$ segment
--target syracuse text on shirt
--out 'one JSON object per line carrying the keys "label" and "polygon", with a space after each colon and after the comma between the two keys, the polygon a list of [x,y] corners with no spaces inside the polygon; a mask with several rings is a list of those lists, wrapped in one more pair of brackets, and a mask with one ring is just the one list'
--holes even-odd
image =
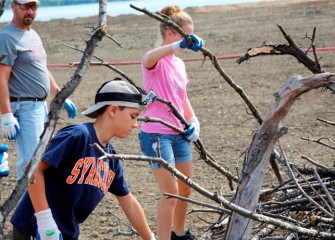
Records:
{"label": "syracuse text on shirt", "polygon": [[109,167],[108,163],[98,159],[98,160],[94,157],[84,157],[86,158],[79,159],[76,163],[71,172],[71,175],[67,177],[66,183],[72,184],[80,177],[77,184],[88,184],[99,188],[105,193],[107,192],[111,184],[115,174]]}

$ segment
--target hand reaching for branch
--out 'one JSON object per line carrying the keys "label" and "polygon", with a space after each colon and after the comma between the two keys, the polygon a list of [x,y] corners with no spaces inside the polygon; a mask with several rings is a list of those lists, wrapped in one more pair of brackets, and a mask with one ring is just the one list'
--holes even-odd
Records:
{"label": "hand reaching for branch", "polygon": [[190,49],[196,52],[198,52],[202,47],[204,43],[204,41],[199,37],[194,34],[191,34],[189,35],[192,40],[192,43],[189,43],[186,38],[183,38],[182,40],[173,43],[172,47],[174,51],[175,52],[179,50],[180,49],[186,49],[184,48]]}

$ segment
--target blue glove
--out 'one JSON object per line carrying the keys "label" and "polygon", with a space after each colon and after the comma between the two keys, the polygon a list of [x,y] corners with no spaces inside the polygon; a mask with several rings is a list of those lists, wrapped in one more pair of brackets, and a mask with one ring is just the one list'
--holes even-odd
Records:
{"label": "blue glove", "polygon": [[9,170],[7,158],[8,158],[8,154],[7,153],[8,149],[9,149],[7,145],[4,145],[0,144],[0,177],[8,176],[10,172]]}
{"label": "blue glove", "polygon": [[3,114],[1,115],[2,123],[2,131],[5,138],[9,140],[15,140],[17,135],[20,131],[20,127],[18,122],[16,118],[14,117],[12,113],[6,113],[8,114]]}
{"label": "blue glove", "polygon": [[48,209],[41,211],[34,214],[37,220],[37,225],[38,227],[36,231],[36,239],[39,240],[62,240],[63,238],[61,233],[58,228],[56,223],[52,215],[51,209]]}
{"label": "blue glove", "polygon": [[9,149],[10,148],[6,145],[0,144],[0,153],[3,153],[8,151]]}
{"label": "blue glove", "polygon": [[68,117],[73,119],[74,118],[76,117],[77,113],[77,112],[76,108],[74,104],[71,100],[67,99],[65,99],[65,101],[63,105],[63,106],[67,112],[68,113]]}
{"label": "blue glove", "polygon": [[180,46],[179,44],[180,48],[186,49],[184,48],[186,48],[190,49],[196,52],[201,48],[202,48],[204,42],[203,41],[201,38],[193,34],[188,35],[192,38],[193,42],[190,46],[185,38],[180,41]]}
{"label": "blue glove", "polygon": [[200,131],[200,124],[196,116],[193,116],[190,120],[190,125],[191,126],[187,127],[186,132],[184,136],[188,141],[194,142],[198,140],[199,139]]}

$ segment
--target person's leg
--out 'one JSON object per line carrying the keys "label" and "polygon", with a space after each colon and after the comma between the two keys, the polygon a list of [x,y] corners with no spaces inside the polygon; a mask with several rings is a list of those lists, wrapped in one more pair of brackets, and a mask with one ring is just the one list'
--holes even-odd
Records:
{"label": "person's leg", "polygon": [[178,187],[177,182],[174,176],[170,172],[163,168],[159,169],[153,170],[153,174],[160,190],[160,203],[158,208],[157,217],[157,227],[158,231],[157,233],[158,239],[171,239],[171,234],[173,218],[174,211],[176,203],[176,199],[170,198],[169,200],[163,193],[178,194]]}
{"label": "person's leg", "polygon": [[[185,232],[186,219],[188,204],[188,202],[186,201],[177,200],[176,206],[174,211],[173,226],[174,231],[177,235],[181,235]],[[182,173],[191,179],[192,177],[192,160],[191,162],[183,163],[178,163],[176,164],[176,168]],[[187,198],[190,196],[191,192],[191,187],[186,184],[179,179],[177,180],[178,184],[178,195],[182,197]]]}
{"label": "person's leg", "polygon": [[[174,210],[176,202],[176,199],[167,199],[164,193],[178,194],[178,186],[176,178],[168,171],[163,168],[161,164],[153,163],[148,164],[153,173],[155,179],[158,185],[160,192],[160,203],[158,208],[157,217],[157,233],[158,239],[171,239],[171,234]],[[172,149],[172,143],[174,139],[174,136],[162,134],[149,134],[141,132],[139,136],[142,151],[144,155],[148,156],[157,157],[157,153],[159,152],[161,157],[171,165],[175,165],[174,159],[174,155]],[[157,147],[159,147],[159,151],[157,151]]]}
{"label": "person's leg", "polygon": [[[191,144],[180,135],[179,135],[174,144],[173,149],[175,156],[176,166],[175,164],[176,169],[182,173],[189,178],[192,179],[192,153]],[[183,235],[185,231],[188,202],[185,201],[177,200],[176,206],[174,212],[173,227],[173,231],[178,235]],[[188,199],[191,193],[191,187],[189,186],[179,179],[178,180],[178,195]]]}
{"label": "person's leg", "polygon": [[42,134],[47,116],[47,109],[46,102],[38,101],[25,101],[21,102],[16,102],[11,104],[12,109],[14,116],[18,118],[20,129],[14,144],[16,149],[18,153],[18,159],[16,163],[17,173],[17,179],[20,180],[24,175],[24,169],[26,165],[33,155],[39,142],[41,134]]}

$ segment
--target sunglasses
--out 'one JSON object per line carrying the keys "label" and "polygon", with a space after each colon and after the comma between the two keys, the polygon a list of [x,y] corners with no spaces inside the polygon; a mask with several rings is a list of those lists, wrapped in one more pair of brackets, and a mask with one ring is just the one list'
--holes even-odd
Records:
{"label": "sunglasses", "polygon": [[37,4],[22,4],[15,2],[13,2],[17,5],[18,5],[21,10],[27,10],[32,9],[33,11],[37,10],[38,6]]}

